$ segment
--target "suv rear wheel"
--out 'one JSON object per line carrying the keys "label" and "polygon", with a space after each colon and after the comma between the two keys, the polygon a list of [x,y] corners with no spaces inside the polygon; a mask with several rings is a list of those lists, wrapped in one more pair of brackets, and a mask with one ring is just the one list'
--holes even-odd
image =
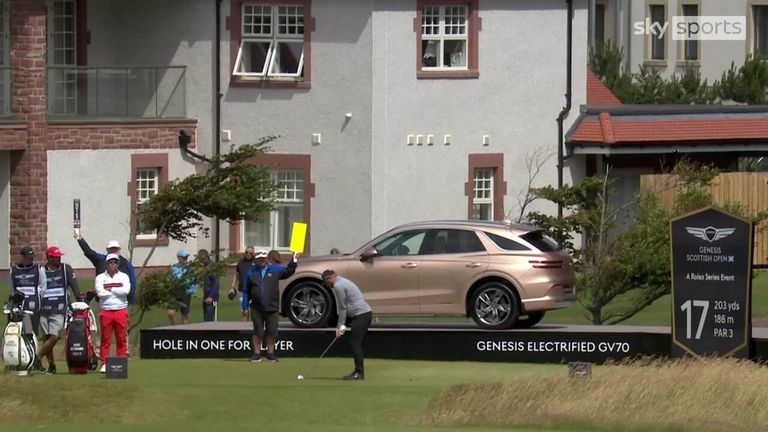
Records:
{"label": "suv rear wheel", "polygon": [[298,327],[306,328],[326,326],[332,314],[331,299],[329,294],[319,283],[308,281],[299,284],[291,289],[286,297],[287,315],[291,322]]}
{"label": "suv rear wheel", "polygon": [[537,324],[544,318],[545,312],[543,311],[536,312],[532,312],[528,314],[525,318],[519,318],[514,326],[517,328],[531,328]]}
{"label": "suv rear wheel", "polygon": [[520,313],[519,303],[516,295],[510,288],[503,284],[498,282],[489,282],[479,287],[473,294],[470,300],[470,315],[475,322],[481,327],[489,329],[509,329],[517,320]]}

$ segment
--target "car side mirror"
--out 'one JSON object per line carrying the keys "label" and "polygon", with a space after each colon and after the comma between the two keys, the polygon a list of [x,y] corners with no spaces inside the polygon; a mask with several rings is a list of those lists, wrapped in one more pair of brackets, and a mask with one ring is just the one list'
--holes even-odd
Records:
{"label": "car side mirror", "polygon": [[365,262],[372,260],[375,257],[379,255],[378,251],[374,248],[372,247],[365,250],[364,250],[362,254],[361,253],[360,261]]}

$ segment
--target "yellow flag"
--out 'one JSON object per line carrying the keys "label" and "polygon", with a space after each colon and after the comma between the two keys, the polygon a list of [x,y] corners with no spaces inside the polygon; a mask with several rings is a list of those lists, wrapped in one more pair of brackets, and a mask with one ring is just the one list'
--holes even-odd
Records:
{"label": "yellow flag", "polygon": [[290,251],[297,253],[303,253],[304,251],[307,229],[307,224],[299,222],[294,222],[292,226],[292,232],[290,246]]}

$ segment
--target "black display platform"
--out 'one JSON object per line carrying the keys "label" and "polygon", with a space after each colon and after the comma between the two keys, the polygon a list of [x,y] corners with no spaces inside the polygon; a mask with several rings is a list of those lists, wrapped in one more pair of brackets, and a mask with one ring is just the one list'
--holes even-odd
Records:
{"label": "black display platform", "polygon": [[[671,346],[670,327],[558,325],[539,325],[532,329],[495,331],[484,330],[470,324],[373,324],[366,338],[366,358],[417,360],[558,363],[576,361],[585,361],[597,363],[641,356],[669,357]],[[247,358],[251,353],[252,328],[250,322],[211,322],[146,329],[140,333],[141,357],[150,359],[195,358]],[[333,329],[299,329],[287,323],[281,324],[276,348],[280,357],[315,357],[320,355],[333,339]],[[768,358],[768,328],[755,328],[753,332],[752,357]],[[335,343],[326,356],[333,357],[348,357],[352,354],[344,340]]]}

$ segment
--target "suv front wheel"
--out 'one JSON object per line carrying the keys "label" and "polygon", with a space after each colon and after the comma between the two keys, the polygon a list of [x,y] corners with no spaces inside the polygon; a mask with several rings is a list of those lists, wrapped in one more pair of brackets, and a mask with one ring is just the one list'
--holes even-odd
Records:
{"label": "suv front wheel", "polygon": [[510,288],[503,284],[498,282],[490,282],[479,287],[473,294],[470,300],[470,315],[475,322],[481,327],[489,329],[506,329],[511,328],[518,318],[520,313],[519,303],[516,295]]}
{"label": "suv front wheel", "polygon": [[325,327],[328,323],[333,311],[331,299],[327,291],[318,283],[309,281],[300,283],[289,291],[286,297],[286,302],[287,315],[291,322],[298,327],[306,328],[321,327]]}

